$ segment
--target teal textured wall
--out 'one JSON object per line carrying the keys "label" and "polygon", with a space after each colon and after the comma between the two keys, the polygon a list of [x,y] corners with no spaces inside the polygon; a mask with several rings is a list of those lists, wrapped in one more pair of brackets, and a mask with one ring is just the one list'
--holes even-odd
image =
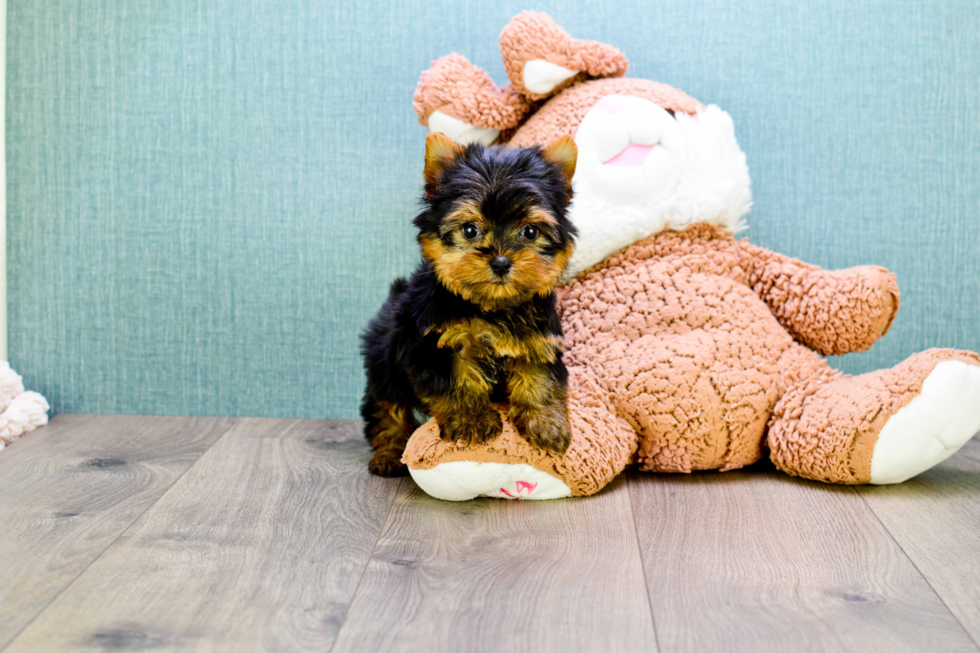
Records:
{"label": "teal textured wall", "polygon": [[[410,270],[416,258],[410,221],[416,202],[425,130],[416,123],[410,100],[419,73],[431,60],[455,49],[504,82],[497,33],[525,2],[242,0],[8,0],[7,122],[10,358],[29,386],[46,394],[57,411],[355,417],[362,381],[355,335],[379,304],[392,277]],[[757,243],[829,268],[876,262],[897,271],[904,301],[894,329],[871,351],[839,361],[852,373],[895,363],[912,352],[935,344],[980,350],[980,8],[974,0],[935,3],[918,0],[780,0],[764,3],[705,0],[555,2],[538,2],[574,35],[615,43],[631,58],[631,74],[667,82],[731,112],[753,176],[755,200],[748,236]]]}

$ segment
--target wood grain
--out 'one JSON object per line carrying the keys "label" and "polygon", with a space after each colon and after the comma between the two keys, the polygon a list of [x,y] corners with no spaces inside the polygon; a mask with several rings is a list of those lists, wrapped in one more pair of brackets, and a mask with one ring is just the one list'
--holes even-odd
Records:
{"label": "wood grain", "polygon": [[439,652],[522,651],[570,653],[576,651],[656,651],[656,644],[625,484],[622,477],[598,496],[582,499],[545,502],[510,502],[488,499],[456,504],[433,500],[408,481],[403,485],[333,651],[416,651]]}
{"label": "wood grain", "polygon": [[0,625],[0,649],[85,570],[128,527],[182,475],[232,423],[230,419],[206,418],[69,415],[56,415],[48,426],[19,440],[0,453]]}
{"label": "wood grain", "polygon": [[184,650],[328,650],[377,539],[399,482],[370,477],[365,470],[370,451],[355,422],[245,419],[238,422],[179,482],[9,646],[9,651],[65,650],[70,648]]}
{"label": "wood grain", "polygon": [[660,643],[664,651],[977,651],[972,641],[853,489],[807,482],[763,469],[723,474],[709,473],[686,476],[630,474],[629,481],[638,535]]}
{"label": "wood grain", "polygon": [[583,650],[740,651],[975,651],[980,621],[980,440],[930,472],[899,486],[854,488],[819,485],[784,476],[765,466],[729,474],[627,475],[593,498],[538,503],[485,500],[456,504],[430,499],[411,482],[376,479],[365,473],[369,451],[354,421],[321,421],[62,415],[0,456],[0,639],[6,651],[87,650],[285,650],[386,651]]}
{"label": "wood grain", "polygon": [[923,474],[900,485],[859,487],[859,493],[955,616],[976,642],[980,644],[980,441],[975,437],[961,451],[945,462]]}

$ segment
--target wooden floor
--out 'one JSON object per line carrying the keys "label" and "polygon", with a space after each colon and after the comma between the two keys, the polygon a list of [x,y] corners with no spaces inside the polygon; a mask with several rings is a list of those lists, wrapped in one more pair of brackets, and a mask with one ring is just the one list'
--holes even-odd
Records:
{"label": "wooden floor", "polygon": [[625,475],[596,497],[536,503],[484,500],[455,504],[429,499],[409,479],[383,480],[367,475],[368,450],[355,422],[163,417],[58,415],[49,426],[0,451],[0,651],[23,652],[76,650],[467,651],[548,652],[605,651],[980,651],[980,438],[937,469],[898,487],[832,487],[791,479],[765,466],[728,474]]}

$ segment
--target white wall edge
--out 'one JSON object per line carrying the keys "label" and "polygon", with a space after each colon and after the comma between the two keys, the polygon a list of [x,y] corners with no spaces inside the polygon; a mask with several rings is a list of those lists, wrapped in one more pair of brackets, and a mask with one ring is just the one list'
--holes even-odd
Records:
{"label": "white wall edge", "polygon": [[7,266],[6,191],[5,130],[6,119],[5,108],[6,47],[7,5],[6,0],[0,0],[0,360],[8,360],[7,291]]}

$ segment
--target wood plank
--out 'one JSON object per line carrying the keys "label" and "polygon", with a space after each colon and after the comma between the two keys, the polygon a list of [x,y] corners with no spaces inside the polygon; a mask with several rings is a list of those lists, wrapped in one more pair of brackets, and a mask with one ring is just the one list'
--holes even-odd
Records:
{"label": "wood plank", "polygon": [[456,504],[431,499],[408,480],[401,488],[391,514],[336,643],[334,653],[353,651],[416,651],[439,652],[522,651],[571,653],[575,651],[656,651],[656,644],[625,484],[621,478],[605,491],[591,498],[541,502],[486,499]]}
{"label": "wood plank", "polygon": [[0,649],[7,643],[80,574],[155,501],[232,425],[231,420],[210,418],[75,415],[60,414],[47,427],[25,436],[0,453],[0,632]]}
{"label": "wood plank", "polygon": [[164,650],[329,650],[383,524],[399,481],[371,477],[366,470],[370,452],[356,422],[241,419],[150,509],[9,646],[9,651],[152,648]]}
{"label": "wood plank", "polygon": [[975,437],[953,457],[929,471],[900,485],[858,488],[861,496],[975,641],[980,643],[980,438]]}
{"label": "wood plank", "polygon": [[666,651],[977,651],[973,642],[853,489],[802,481],[765,467],[738,472],[683,475],[630,474],[629,483],[637,529],[660,645]]}

